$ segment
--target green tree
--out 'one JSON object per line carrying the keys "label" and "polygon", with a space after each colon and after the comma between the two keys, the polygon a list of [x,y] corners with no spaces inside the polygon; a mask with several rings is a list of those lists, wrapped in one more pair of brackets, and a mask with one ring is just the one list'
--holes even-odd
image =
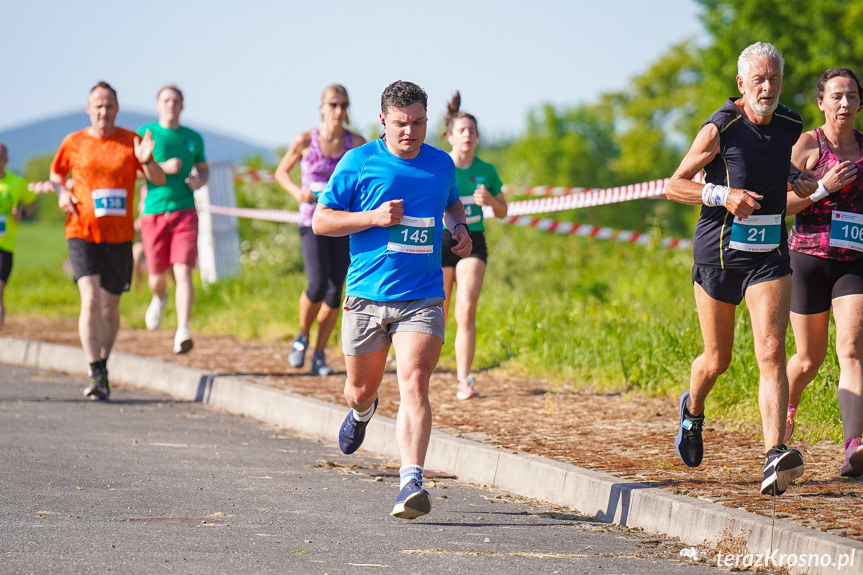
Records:
{"label": "green tree", "polygon": [[[821,125],[823,118],[812,96],[816,81],[824,70],[835,66],[849,67],[859,75],[863,72],[863,4],[844,0],[814,0],[807,2],[790,2],[779,0],[761,0],[754,2],[719,0],[698,0],[704,9],[701,19],[713,41],[699,52],[700,67],[703,78],[701,89],[706,100],[714,101],[719,94],[725,98],[739,94],[736,86],[737,58],[745,47],[757,41],[772,43],[781,51],[786,62],[780,101],[800,113],[808,130]],[[711,111],[705,103],[700,116],[704,116]]]}

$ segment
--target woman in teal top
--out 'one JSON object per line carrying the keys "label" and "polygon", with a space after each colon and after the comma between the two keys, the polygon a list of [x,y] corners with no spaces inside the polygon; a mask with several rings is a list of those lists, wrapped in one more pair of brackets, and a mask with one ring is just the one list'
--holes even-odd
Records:
{"label": "woman in teal top", "polygon": [[464,259],[454,254],[451,249],[454,242],[448,229],[443,231],[442,261],[445,293],[445,309],[448,313],[453,284],[457,284],[455,315],[457,326],[455,345],[458,378],[457,399],[464,400],[476,397],[475,376],[470,373],[475,353],[476,333],[476,311],[485,273],[488,253],[484,234],[483,207],[490,207],[498,219],[507,215],[507,204],[501,191],[502,185],[494,166],[476,157],[479,134],[477,120],[473,115],[460,111],[460,95],[457,91],[448,105],[445,134],[452,148],[450,155],[456,167],[456,180],[473,244],[473,252]]}

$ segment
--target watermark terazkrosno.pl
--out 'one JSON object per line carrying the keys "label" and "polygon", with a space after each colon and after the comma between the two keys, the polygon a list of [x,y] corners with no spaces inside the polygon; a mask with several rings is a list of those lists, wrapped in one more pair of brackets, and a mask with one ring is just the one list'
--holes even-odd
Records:
{"label": "watermark terazkrosno.pl", "polygon": [[782,553],[777,548],[772,551],[761,553],[725,554],[718,552],[717,557],[717,566],[726,568],[737,567],[798,567],[808,570],[820,567],[832,567],[838,570],[842,570],[846,568],[852,569],[855,567],[856,551],[852,549],[851,553],[842,553],[835,556],[828,554],[804,553]]}

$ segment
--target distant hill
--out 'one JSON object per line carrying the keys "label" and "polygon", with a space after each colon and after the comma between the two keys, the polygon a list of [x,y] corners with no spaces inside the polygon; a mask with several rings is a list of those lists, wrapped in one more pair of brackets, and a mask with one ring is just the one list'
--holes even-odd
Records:
{"label": "distant hill", "polygon": [[[89,117],[83,112],[77,112],[35,122],[22,126],[0,132],[0,140],[8,146],[10,158],[9,166],[12,170],[22,171],[29,156],[51,154],[56,151],[62,140],[67,134],[89,126]],[[198,129],[193,125],[187,125],[202,134],[205,142],[205,152],[208,161],[226,160],[236,164],[243,158],[260,153],[268,162],[274,159],[273,151],[264,146],[248,142],[211,131]],[[122,111],[117,116],[117,125],[133,130],[144,124],[156,121],[156,116]]]}

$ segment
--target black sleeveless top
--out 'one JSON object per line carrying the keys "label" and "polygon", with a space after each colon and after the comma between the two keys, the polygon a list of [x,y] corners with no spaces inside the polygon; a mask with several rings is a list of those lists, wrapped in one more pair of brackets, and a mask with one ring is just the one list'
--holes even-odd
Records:
{"label": "black sleeveless top", "polygon": [[[781,104],[777,107],[769,124],[761,125],[751,123],[735,104],[736,98],[730,98],[727,102],[709,117],[702,126],[712,122],[719,130],[720,144],[719,154],[704,169],[706,182],[749,190],[765,197],[758,201],[762,206],[751,215],[764,215],[785,214],[787,185],[791,162],[791,150],[802,132],[803,122],[799,115]],[[781,226],[781,238],[779,247],[769,252],[750,252],[731,249],[729,243],[734,216],[724,207],[703,206],[695,232],[693,248],[695,266],[730,268],[750,268],[777,257],[788,258],[787,233],[783,219]]]}

